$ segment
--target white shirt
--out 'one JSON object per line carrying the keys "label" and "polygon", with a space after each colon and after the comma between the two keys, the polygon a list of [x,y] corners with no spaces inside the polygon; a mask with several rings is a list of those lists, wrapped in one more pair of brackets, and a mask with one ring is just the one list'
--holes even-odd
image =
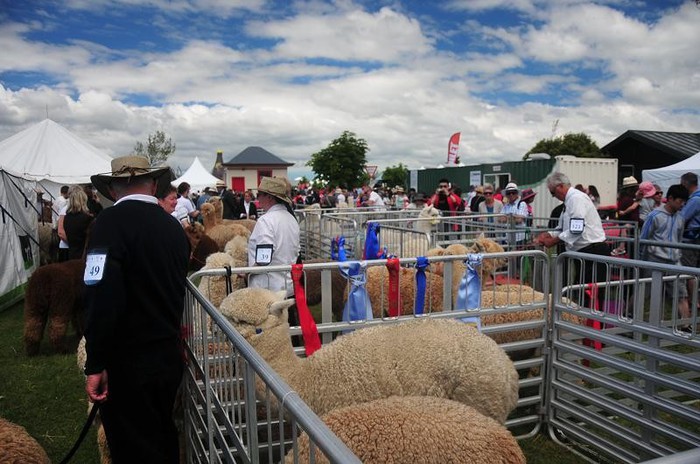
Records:
{"label": "white shirt", "polygon": [[68,200],[61,195],[59,195],[53,202],[53,206],[52,208],[55,213],[52,213],[52,225],[55,230],[58,226],[58,219],[60,215],[61,210],[66,206],[67,208]]}
{"label": "white shirt", "polygon": [[[520,217],[527,218],[528,214],[528,209],[527,205],[523,200],[522,202],[519,195],[516,200],[511,203],[504,204],[501,210],[501,214],[511,214]],[[519,232],[515,234],[515,238],[516,242],[522,242],[525,238],[525,232]],[[525,228],[526,224],[523,222],[521,223],[515,223],[515,228]]]}
{"label": "white shirt", "polygon": [[[288,212],[283,204],[275,204],[258,219],[248,242],[248,266],[256,266],[256,251],[259,245],[272,245],[272,257],[269,265],[290,265],[295,263],[300,252],[299,237],[299,226],[295,217]],[[292,296],[294,291],[290,273],[264,273],[262,274],[253,274],[249,276],[248,286],[267,288],[273,291],[286,290],[288,296]]]}
{"label": "white shirt", "polygon": [[346,202],[346,198],[344,194],[340,193],[336,195],[336,203],[337,205]]}
{"label": "white shirt", "polygon": [[[65,220],[65,216],[67,213],[68,204],[67,199],[64,205],[63,205],[59,211],[58,216],[64,216],[64,220]],[[60,239],[59,246],[60,249],[67,249],[70,247],[69,246],[68,242],[67,242],[62,239]]]}
{"label": "white shirt", "polygon": [[[562,213],[557,229],[548,233],[555,237],[557,237],[566,244],[566,251],[578,251],[587,246],[596,243],[604,242],[606,238],[598,212],[588,195],[574,188],[569,188],[564,201],[565,209]],[[572,219],[574,219],[574,224],[582,222],[583,229],[580,233],[575,231],[577,227],[574,226],[572,232]]]}
{"label": "white shirt", "polygon": [[180,208],[180,209],[184,209],[187,213],[188,216],[193,212],[195,211],[195,207],[193,203],[189,198],[183,196],[179,196],[177,200],[176,210]]}
{"label": "white shirt", "polygon": [[385,204],[383,200],[380,195],[376,192],[375,191],[371,191],[368,198],[368,201],[373,203],[369,206],[378,209],[385,209]]}

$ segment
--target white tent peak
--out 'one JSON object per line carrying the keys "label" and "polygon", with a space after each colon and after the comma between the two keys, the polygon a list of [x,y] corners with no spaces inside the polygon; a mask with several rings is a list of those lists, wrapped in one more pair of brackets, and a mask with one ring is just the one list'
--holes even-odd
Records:
{"label": "white tent peak", "polygon": [[70,184],[89,183],[92,175],[111,171],[111,157],[78,137],[59,124],[48,118],[0,142],[0,169],[4,170],[9,173],[29,180],[40,181],[48,180],[60,184]]}
{"label": "white tent peak", "polygon": [[210,187],[215,188],[217,182],[221,180],[209,173],[203,166],[198,157],[195,157],[191,165],[182,176],[171,182],[173,186],[177,187],[181,182],[187,182],[193,191],[202,190],[206,187]]}
{"label": "white tent peak", "polygon": [[642,180],[649,181],[660,186],[665,196],[669,187],[674,184],[679,184],[681,176],[687,172],[693,172],[700,176],[700,151],[694,155],[674,164],[654,169],[642,170]]}

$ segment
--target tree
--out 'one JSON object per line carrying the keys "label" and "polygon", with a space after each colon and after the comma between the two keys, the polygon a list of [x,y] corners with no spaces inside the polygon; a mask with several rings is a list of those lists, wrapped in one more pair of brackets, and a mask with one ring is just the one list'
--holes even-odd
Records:
{"label": "tree", "polygon": [[162,131],[157,131],[153,134],[149,134],[147,145],[145,146],[140,142],[136,142],[133,152],[134,155],[146,157],[149,161],[150,166],[154,167],[163,165],[167,160],[169,156],[175,152],[176,147],[171,138],[166,138],[166,134]]}
{"label": "tree", "polygon": [[595,158],[602,157],[606,157],[600,150],[596,143],[585,133],[568,133],[562,136],[539,140],[523,157],[523,160],[527,160],[531,154],[538,153],[546,153],[553,156],[569,155],[579,157],[591,157]]}
{"label": "tree", "polygon": [[382,176],[382,182],[385,183],[389,187],[399,186],[403,187],[407,187],[408,175],[409,173],[407,167],[400,162],[398,166],[394,166],[388,167],[383,171]]}
{"label": "tree", "polygon": [[334,140],[325,148],[311,155],[311,159],[305,164],[312,168],[316,174],[318,179],[332,186],[340,185],[350,188],[360,185],[367,176],[364,169],[366,164],[366,154],[369,150],[366,141],[357,137],[353,132],[344,131],[340,137]]}

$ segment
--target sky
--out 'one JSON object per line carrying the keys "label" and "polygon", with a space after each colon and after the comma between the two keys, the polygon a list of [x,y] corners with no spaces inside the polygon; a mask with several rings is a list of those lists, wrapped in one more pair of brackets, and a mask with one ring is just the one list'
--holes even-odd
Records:
{"label": "sky", "polygon": [[290,177],[314,175],[305,162],[347,130],[368,143],[367,162],[382,169],[400,164],[410,169],[429,168],[446,163],[449,137],[460,131],[459,158],[464,165],[518,160],[540,140],[583,131],[602,147],[629,129],[700,133],[700,9],[695,0],[606,0],[594,2],[575,0],[402,0],[393,1],[141,0],[0,0],[0,141],[49,117],[112,157],[130,154],[135,144],[161,129],[178,147],[168,163],[184,172],[197,155],[207,169],[213,166],[216,150],[223,150],[225,162],[249,146],[260,146],[291,163]]}

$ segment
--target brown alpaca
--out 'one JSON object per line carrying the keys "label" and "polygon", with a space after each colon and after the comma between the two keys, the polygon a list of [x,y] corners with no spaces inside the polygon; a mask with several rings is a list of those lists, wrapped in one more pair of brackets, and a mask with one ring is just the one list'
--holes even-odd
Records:
{"label": "brown alpaca", "polygon": [[72,321],[78,336],[82,336],[83,326],[82,321],[84,286],[83,277],[85,264],[83,258],[59,263],[53,263],[40,267],[33,273],[28,282],[25,294],[24,321],[24,339],[25,349],[28,356],[34,356],[38,354],[44,331],[48,322],[49,326],[48,334],[50,342],[55,351],[61,353],[68,353],[68,344],[66,338],[68,326]]}
{"label": "brown alpaca", "polygon": [[207,257],[211,254],[219,251],[218,246],[214,240],[205,233],[204,226],[198,222],[185,227],[185,231],[189,241],[190,241],[191,251],[188,269],[190,271],[198,271],[204,266]]}

